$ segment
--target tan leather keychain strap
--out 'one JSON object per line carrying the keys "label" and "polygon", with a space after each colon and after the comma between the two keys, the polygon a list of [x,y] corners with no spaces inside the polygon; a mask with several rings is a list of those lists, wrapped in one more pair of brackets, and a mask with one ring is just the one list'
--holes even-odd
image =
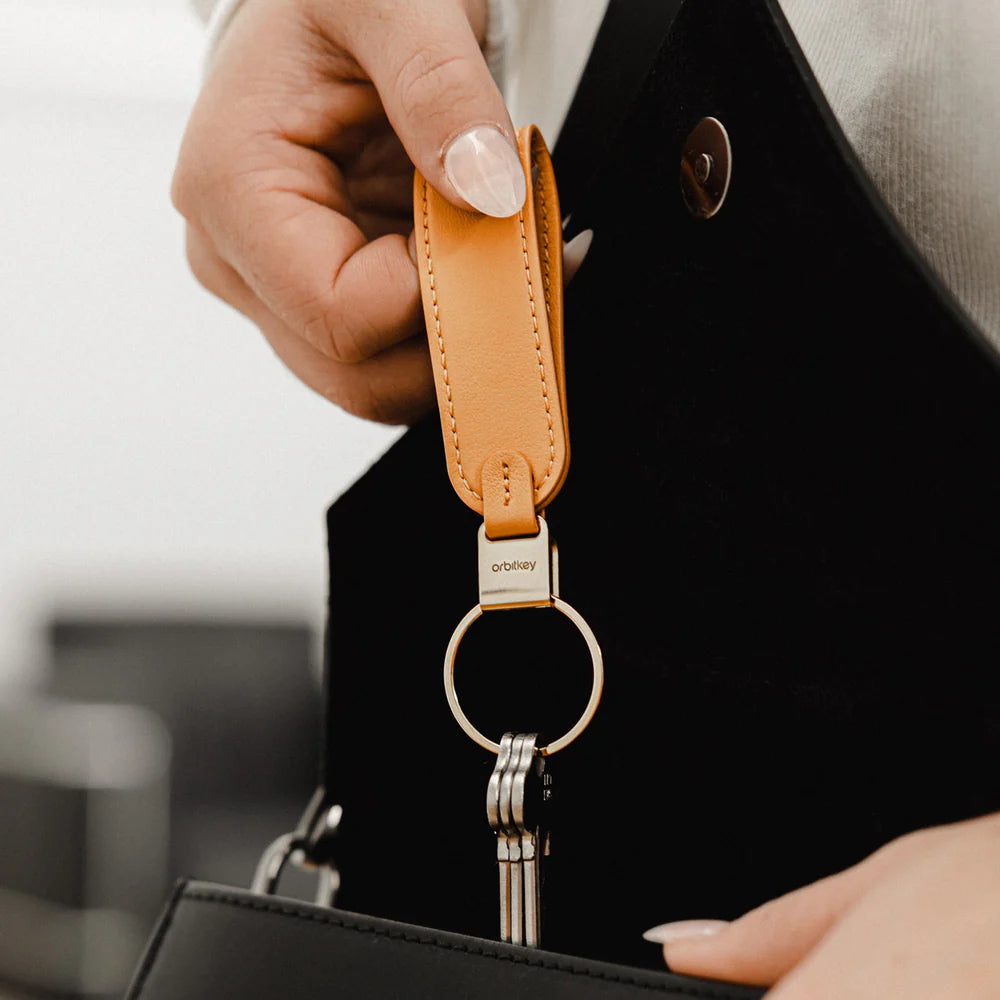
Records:
{"label": "tan leather keychain strap", "polygon": [[435,192],[418,172],[414,184],[415,234],[423,302],[449,474],[456,492],[467,505],[484,516],[489,539],[532,535],[538,532],[537,515],[556,495],[566,477],[569,455],[565,397],[562,304],[562,235],[557,190],[548,151],[537,127],[527,126],[518,131],[518,146],[528,185],[526,204],[516,216],[498,219],[458,209]]}

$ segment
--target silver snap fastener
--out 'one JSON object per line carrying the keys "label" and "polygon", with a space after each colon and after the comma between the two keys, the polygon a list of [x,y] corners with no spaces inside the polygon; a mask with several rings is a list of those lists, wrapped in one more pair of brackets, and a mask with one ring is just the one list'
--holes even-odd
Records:
{"label": "silver snap fastener", "polygon": [[731,149],[727,132],[721,122],[713,117],[705,117],[697,124],[685,141],[680,166],[680,186],[686,206],[695,218],[706,219],[716,214],[722,206],[728,192],[731,170]]}

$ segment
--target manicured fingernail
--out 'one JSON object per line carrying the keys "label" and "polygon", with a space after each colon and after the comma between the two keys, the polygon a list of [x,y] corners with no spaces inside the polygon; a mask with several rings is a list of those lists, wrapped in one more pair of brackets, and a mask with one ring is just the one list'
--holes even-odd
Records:
{"label": "manicured fingernail", "polygon": [[526,192],[525,178],[518,155],[503,135],[494,127],[478,126],[463,133],[451,142],[444,154],[443,161],[446,176],[459,195],[475,209],[489,216],[505,218],[517,213],[524,203]]}
{"label": "manicured fingernail", "polygon": [[564,280],[566,285],[572,280],[587,254],[593,240],[593,229],[585,229],[564,245]]}
{"label": "manicured fingernail", "polygon": [[407,246],[408,253],[415,266],[418,264],[416,247],[415,230],[408,235]]}
{"label": "manicured fingernail", "polygon": [[663,945],[684,939],[701,938],[716,934],[728,925],[728,921],[716,920],[685,920],[658,925],[644,932],[642,936],[645,940]]}

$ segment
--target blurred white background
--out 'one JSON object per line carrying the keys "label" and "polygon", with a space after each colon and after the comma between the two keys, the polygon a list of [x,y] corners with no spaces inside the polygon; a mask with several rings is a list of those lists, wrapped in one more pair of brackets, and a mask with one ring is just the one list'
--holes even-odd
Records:
{"label": "blurred white background", "polygon": [[311,622],[320,634],[326,590],[324,509],[398,434],[347,416],[299,384],[279,363],[253,326],[196,286],[184,260],[181,223],[168,202],[169,179],[189,107],[196,94],[203,46],[202,27],[184,0],[0,0],[0,505],[0,687],[31,683],[43,668],[41,629],[51,613],[190,613]]}

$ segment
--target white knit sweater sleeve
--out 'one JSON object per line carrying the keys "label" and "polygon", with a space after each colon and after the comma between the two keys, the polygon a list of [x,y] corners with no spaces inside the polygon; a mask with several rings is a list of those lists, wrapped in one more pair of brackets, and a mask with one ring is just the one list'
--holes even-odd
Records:
{"label": "white knit sweater sleeve", "polygon": [[[488,24],[484,55],[491,73],[499,86],[503,89],[507,54],[511,50],[510,39],[517,38],[520,7],[525,0],[488,0]],[[190,0],[191,5],[197,14],[207,26],[207,42],[206,51],[209,56],[244,0]]]}

